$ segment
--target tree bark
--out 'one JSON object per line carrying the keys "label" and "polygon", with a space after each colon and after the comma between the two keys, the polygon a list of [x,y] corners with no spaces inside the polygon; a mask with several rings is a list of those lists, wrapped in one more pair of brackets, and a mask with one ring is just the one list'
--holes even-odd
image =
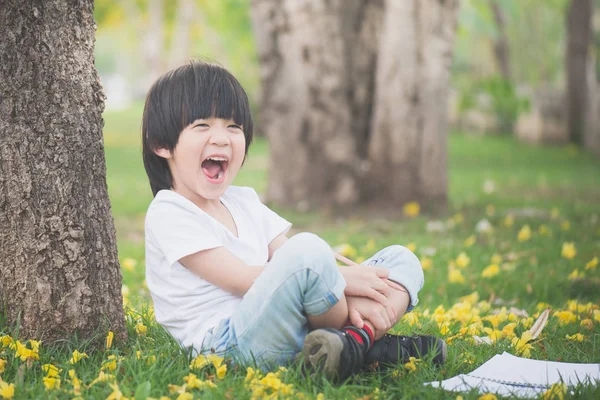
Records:
{"label": "tree bark", "polygon": [[[437,140],[445,135],[446,96],[442,85],[446,85],[452,45],[441,42],[452,38],[456,21],[457,1],[421,1],[317,0],[252,0],[252,16],[260,62],[262,87],[260,120],[257,125],[268,136],[271,147],[270,171],[267,198],[278,203],[303,209],[313,206],[347,206],[376,199],[397,206],[397,202],[433,193],[436,201],[445,199],[445,183],[437,190],[430,187],[446,180],[421,176],[431,170],[438,174],[441,165],[445,176],[445,154],[445,139]],[[424,96],[416,114],[402,112],[402,118],[393,119],[400,125],[388,125],[399,102],[415,100],[406,96],[413,86],[419,86],[415,93]],[[412,153],[409,162],[424,166],[408,173],[419,179],[404,179],[408,160],[402,155],[408,140],[412,150],[422,148],[428,154]],[[428,48],[412,48],[408,40],[400,40],[403,33],[414,35],[416,31],[423,36],[420,44]],[[405,81],[414,78],[435,78],[434,83]],[[416,134],[436,136],[430,139],[418,139],[420,144],[412,143]],[[422,13],[402,14],[412,8],[423,9]],[[403,129],[410,124],[417,124],[420,128],[411,131]],[[417,21],[413,18],[438,18],[433,21]],[[439,106],[439,110],[424,110],[428,106]],[[435,121],[423,124],[425,118],[434,117]],[[386,89],[389,83],[395,85],[393,92]],[[415,68],[430,68],[429,72],[413,70]],[[434,28],[433,23],[446,24]],[[439,157],[433,161],[428,155]]]}
{"label": "tree bark", "polygon": [[107,190],[102,130],[103,124],[104,95],[94,63],[94,40],[93,0],[11,1],[0,9],[0,55],[0,135],[0,296],[8,326],[20,324],[19,337],[40,339],[48,343],[77,334],[80,339],[95,338],[100,344],[109,328],[121,340],[126,338],[121,290],[121,277],[117,253],[115,232]]}
{"label": "tree bark", "polygon": [[447,136],[448,128],[447,99],[453,44],[457,21],[458,1],[414,0],[410,1],[389,1],[379,48],[380,54],[377,72],[375,111],[371,125],[372,138],[369,149],[370,168],[368,181],[369,192],[393,206],[411,200],[415,200],[435,206],[445,206],[447,199]]}
{"label": "tree bark", "polygon": [[491,2],[490,6],[493,13],[496,24],[497,32],[497,36],[493,43],[495,57],[500,73],[505,80],[510,81],[511,77],[510,64],[510,57],[508,36],[506,30],[506,22],[504,13],[497,0],[490,0]]}
{"label": "tree bark", "polygon": [[589,50],[591,42],[592,28],[592,17],[593,13],[592,0],[571,0],[567,17],[567,39],[566,60],[567,82],[567,123],[570,139],[573,143],[583,144],[584,131],[589,90],[587,83],[587,74]]}

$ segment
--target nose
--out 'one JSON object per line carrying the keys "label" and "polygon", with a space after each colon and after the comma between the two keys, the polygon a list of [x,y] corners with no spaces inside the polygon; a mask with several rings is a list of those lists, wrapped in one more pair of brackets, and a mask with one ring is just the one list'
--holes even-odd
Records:
{"label": "nose", "polygon": [[224,146],[228,145],[230,140],[226,130],[220,129],[215,129],[212,133],[209,140],[209,143],[213,145],[220,146]]}

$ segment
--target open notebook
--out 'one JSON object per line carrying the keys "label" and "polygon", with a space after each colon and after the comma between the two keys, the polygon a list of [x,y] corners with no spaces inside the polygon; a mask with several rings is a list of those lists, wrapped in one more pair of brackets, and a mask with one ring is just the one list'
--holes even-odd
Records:
{"label": "open notebook", "polygon": [[496,355],[471,373],[459,375],[440,382],[429,382],[425,384],[451,391],[468,391],[476,387],[481,393],[494,393],[499,395],[521,397],[536,397],[550,388],[552,384],[563,382],[569,386],[575,386],[579,383],[590,383],[600,384],[600,364],[585,364],[554,362],[528,359],[514,356],[505,352],[500,355]]}

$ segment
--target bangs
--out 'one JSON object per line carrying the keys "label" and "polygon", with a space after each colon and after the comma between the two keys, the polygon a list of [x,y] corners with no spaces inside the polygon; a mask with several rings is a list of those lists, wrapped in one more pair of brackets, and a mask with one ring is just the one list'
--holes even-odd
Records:
{"label": "bangs", "polygon": [[187,82],[193,82],[193,85],[186,85],[183,91],[182,123],[184,128],[198,119],[217,118],[231,120],[243,127],[244,131],[252,128],[250,109],[247,95],[237,80],[227,71],[221,67],[211,66],[210,71],[203,69],[191,68],[188,73],[193,73],[193,78],[188,76]]}

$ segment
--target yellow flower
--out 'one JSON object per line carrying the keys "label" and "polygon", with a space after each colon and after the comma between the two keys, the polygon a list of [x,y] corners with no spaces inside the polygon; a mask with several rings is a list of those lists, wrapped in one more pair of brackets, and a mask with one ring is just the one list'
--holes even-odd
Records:
{"label": "yellow flower", "polygon": [[219,379],[223,379],[225,376],[227,369],[227,365],[225,364],[223,364],[217,368],[216,371],[217,376]]}
{"label": "yellow flower", "polygon": [[115,371],[117,367],[117,362],[121,360],[114,355],[110,355],[106,358],[108,359],[102,363],[101,369],[104,370]]}
{"label": "yellow flower", "polygon": [[460,270],[454,268],[450,268],[448,274],[448,281],[451,283],[459,283],[461,284],[465,282],[465,278]]}
{"label": "yellow flower", "polygon": [[464,217],[462,213],[456,213],[452,218],[453,222],[457,225],[462,224],[464,221]]}
{"label": "yellow flower", "polygon": [[455,261],[457,266],[460,268],[464,268],[468,266],[470,263],[470,258],[463,252],[461,252],[458,256]]}
{"label": "yellow flower", "polygon": [[138,335],[143,336],[147,333],[147,327],[142,323],[140,322],[135,326],[135,330]]}
{"label": "yellow flower", "polygon": [[175,399],[178,400],[193,400],[194,398],[193,394],[186,392],[179,394],[179,396]]}
{"label": "yellow flower", "polygon": [[78,395],[82,394],[81,393],[81,388],[82,382],[81,380],[77,378],[76,373],[74,369],[69,369],[68,374],[71,379],[71,383],[73,387],[73,394]]}
{"label": "yellow flower", "polygon": [[15,355],[15,357],[19,357],[22,361],[26,361],[27,359],[38,360],[39,360],[39,356],[36,349],[29,349],[19,341],[17,340],[15,343],[16,350]]}
{"label": "yellow flower", "polygon": [[565,258],[570,259],[574,258],[577,253],[574,242],[564,242],[562,246],[562,250],[561,255]]}
{"label": "yellow flower", "polygon": [[530,331],[524,331],[520,339],[515,336],[512,340],[512,344],[517,354],[523,356],[521,357],[529,358],[531,354],[530,351],[533,347],[528,342],[532,339],[532,335]]}
{"label": "yellow flower", "polygon": [[475,235],[471,235],[471,236],[466,239],[465,238],[464,245],[466,248],[470,247],[475,243],[477,239]]}
{"label": "yellow flower", "polygon": [[343,256],[348,258],[353,259],[357,256],[357,250],[351,245],[347,243],[344,243],[333,249]]}
{"label": "yellow flower", "polygon": [[0,374],[4,372],[5,368],[5,366],[7,362],[5,359],[0,358]]}
{"label": "yellow flower", "polygon": [[106,338],[106,349],[110,349],[112,346],[112,342],[114,337],[114,333],[111,331],[109,331]]}
{"label": "yellow flower", "polygon": [[97,383],[102,382],[110,382],[115,380],[115,376],[111,374],[105,372],[101,370],[98,375],[98,377],[91,382],[88,387],[90,387]]}
{"label": "yellow flower", "polygon": [[8,335],[3,335],[5,336],[0,336],[0,342],[2,345],[2,347],[7,347],[13,350],[14,350],[16,346],[15,343],[14,339],[10,336]]}
{"label": "yellow flower", "polygon": [[563,311],[558,311],[553,314],[553,315],[559,319],[559,324],[562,325],[566,325],[576,321],[577,319],[576,315],[572,312],[567,310]]}
{"label": "yellow flower", "polygon": [[124,396],[116,383],[113,383],[109,385],[113,390],[113,392],[105,399],[108,400],[127,400],[127,397]]}
{"label": "yellow flower", "polygon": [[210,364],[210,362],[204,354],[199,355],[193,359],[189,366],[191,370],[197,369],[201,369]]}
{"label": "yellow flower", "polygon": [[543,225],[540,225],[538,229],[538,233],[542,236],[548,236],[550,235],[550,231],[546,225],[542,224]]}
{"label": "yellow flower", "polygon": [[416,357],[410,357],[408,362],[404,364],[404,368],[408,370],[409,372],[410,373],[415,372],[417,368],[417,366],[416,364],[422,360],[418,359],[414,358]]}
{"label": "yellow flower", "polygon": [[127,258],[125,259],[124,259],[121,265],[126,269],[129,271],[133,271],[135,268],[137,264],[137,262],[135,259],[131,258]]}
{"label": "yellow flower", "polygon": [[514,217],[510,214],[509,214],[504,218],[503,223],[505,227],[511,227],[514,223]]}
{"label": "yellow flower", "polygon": [[595,257],[587,263],[585,267],[585,270],[592,270],[592,271],[596,269],[598,264],[598,257]]}
{"label": "yellow flower", "polygon": [[496,253],[491,258],[491,264],[497,264],[499,265],[502,261],[503,259],[501,255]]}
{"label": "yellow flower", "polygon": [[561,229],[564,231],[569,231],[570,229],[570,222],[566,220],[561,223]]}
{"label": "yellow flower", "polygon": [[432,260],[426,257],[422,259],[421,260],[421,265],[424,271],[427,271],[431,270],[432,266]]}
{"label": "yellow flower", "polygon": [[486,206],[486,212],[487,216],[491,217],[494,216],[495,212],[495,208],[492,204]]}
{"label": "yellow flower", "polygon": [[198,389],[202,387],[202,380],[199,379],[195,374],[191,373],[183,378],[186,383],[186,387],[190,389],[194,389],[196,388]]}
{"label": "yellow flower", "polygon": [[507,338],[512,340],[515,336],[514,330],[517,325],[515,322],[512,322],[504,326],[502,330],[502,334]]}
{"label": "yellow flower", "polygon": [[[588,330],[592,330],[593,328],[593,321],[590,319],[585,319],[581,321],[580,326]],[[1,369],[0,371],[1,373]]]}
{"label": "yellow flower", "polygon": [[9,384],[5,382],[0,378],[0,396],[5,399],[12,399],[14,396],[15,391],[15,387],[13,383]]}
{"label": "yellow flower", "polygon": [[600,322],[600,310],[593,310],[593,317],[595,321]]}
{"label": "yellow flower", "polygon": [[585,276],[584,273],[580,273],[578,269],[576,268],[569,274],[567,278],[569,281],[573,281],[584,277]]}
{"label": "yellow flower", "polygon": [[403,205],[403,214],[408,217],[413,218],[419,215],[420,213],[420,207],[419,203],[412,201],[414,202],[409,202]]}
{"label": "yellow flower", "polygon": [[365,245],[365,246],[362,247],[362,251],[365,253],[371,253],[375,251],[376,249],[376,241],[375,243],[374,239],[369,239]]}
{"label": "yellow flower", "polygon": [[536,306],[536,310],[538,311],[542,311],[548,308],[551,308],[549,304],[544,302],[539,302]]}
{"label": "yellow flower", "polygon": [[46,389],[46,391],[58,389],[60,389],[60,385],[61,381],[60,378],[48,377],[43,377],[43,382]]}
{"label": "yellow flower", "polygon": [[567,390],[566,384],[562,383],[556,383],[551,386],[550,389],[543,393],[541,397],[544,400],[564,400]]}
{"label": "yellow flower", "polygon": [[74,350],[72,357],[69,362],[70,364],[74,364],[78,362],[82,359],[84,358],[88,358],[88,355],[85,353],[80,353],[78,350]]}
{"label": "yellow flower", "polygon": [[532,234],[531,229],[529,225],[524,225],[520,230],[518,233],[518,241],[521,242],[529,241],[531,238]]}
{"label": "yellow flower", "polygon": [[59,373],[63,370],[51,364],[45,364],[43,365],[42,366],[42,370],[46,373],[48,377],[50,377],[54,378],[59,377]]}
{"label": "yellow flower", "polygon": [[491,278],[495,276],[500,272],[500,268],[499,266],[495,264],[491,264],[482,271],[482,277],[485,278]]}
{"label": "yellow flower", "polygon": [[494,394],[490,393],[487,393],[481,396],[480,396],[478,400],[497,400],[497,398]]}
{"label": "yellow flower", "polygon": [[585,338],[585,336],[579,333],[577,333],[573,335],[568,335],[567,333],[566,337],[567,339],[572,341],[583,342],[583,341]]}
{"label": "yellow flower", "polygon": [[410,250],[410,251],[414,253],[416,250],[417,246],[415,242],[409,242],[405,247]]}

